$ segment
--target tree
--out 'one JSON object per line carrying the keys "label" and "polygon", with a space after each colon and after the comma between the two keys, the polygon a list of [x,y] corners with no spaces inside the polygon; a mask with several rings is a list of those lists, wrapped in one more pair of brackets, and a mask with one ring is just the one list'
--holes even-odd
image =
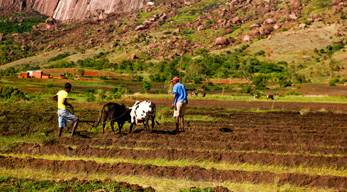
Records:
{"label": "tree", "polygon": [[78,69],[78,73],[81,77],[82,76],[85,74],[85,70],[81,69]]}
{"label": "tree", "polygon": [[258,89],[262,90],[266,88],[266,85],[268,81],[268,77],[266,75],[262,74],[256,74],[253,78],[253,79],[252,83],[254,84],[256,89]]}
{"label": "tree", "polygon": [[143,84],[143,86],[142,86],[146,93],[148,92],[146,91],[149,91],[151,89],[152,85],[150,82],[146,81],[144,81]]}

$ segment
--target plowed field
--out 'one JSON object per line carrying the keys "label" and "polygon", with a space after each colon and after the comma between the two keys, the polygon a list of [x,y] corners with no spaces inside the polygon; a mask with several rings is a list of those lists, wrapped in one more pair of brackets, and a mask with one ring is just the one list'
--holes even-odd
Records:
{"label": "plowed field", "polygon": [[[60,179],[59,172],[73,177],[90,180],[97,178],[106,178],[120,182],[124,181],[142,186],[141,190],[146,189],[161,191],[177,191],[184,188],[199,187],[203,188],[210,187],[216,191],[222,191],[226,189],[233,191],[342,191],[347,190],[347,117],[345,104],[284,103],[266,102],[233,102],[192,100],[188,106],[185,124],[186,132],[175,132],[173,120],[156,125],[152,132],[146,132],[138,125],[134,133],[128,134],[126,129],[120,134],[109,132],[104,135],[100,134],[100,129],[93,132],[85,125],[81,125],[78,129],[78,134],[73,137],[66,133],[62,138],[55,138],[41,142],[26,140],[13,143],[7,147],[2,149],[0,157],[0,168],[2,175],[13,172],[12,177],[30,177],[37,180],[43,179],[36,176],[26,174],[25,170],[30,170],[34,173],[48,172],[52,175],[47,178]],[[3,144],[16,133],[30,138],[31,131],[13,132],[12,128],[2,121],[3,128],[2,133]],[[167,99],[151,99],[157,103],[158,109],[167,107],[171,100]],[[98,112],[99,108],[92,108],[89,112],[85,111],[76,112],[81,116],[88,113],[95,117]],[[48,128],[48,135],[56,135],[56,120]],[[15,111],[3,109],[2,114],[8,119],[15,115]],[[30,109],[23,118],[30,122]],[[45,120],[44,113],[36,114],[41,121]],[[164,116],[165,112],[159,110],[160,115]],[[134,101],[123,101],[129,105]],[[23,123],[17,126],[19,130]]]}

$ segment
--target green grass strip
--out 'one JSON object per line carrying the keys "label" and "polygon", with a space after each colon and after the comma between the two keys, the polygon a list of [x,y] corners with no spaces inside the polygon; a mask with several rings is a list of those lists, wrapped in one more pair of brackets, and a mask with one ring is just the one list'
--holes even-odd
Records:
{"label": "green grass strip", "polygon": [[216,163],[209,161],[200,161],[187,159],[185,160],[176,160],[156,159],[141,159],[133,160],[135,159],[115,158],[108,158],[86,157],[71,157],[60,155],[35,155],[13,154],[0,154],[6,156],[10,156],[20,158],[24,158],[28,157],[44,159],[51,160],[57,160],[66,161],[73,160],[94,161],[98,163],[122,163],[143,164],[147,164],[159,166],[176,166],[180,167],[189,166],[195,165],[206,169],[229,170],[252,171],[267,171],[272,172],[277,174],[288,173],[302,174],[313,175],[329,175],[336,176],[347,177],[347,169],[336,169],[329,167],[321,166],[323,167],[305,167],[301,165],[295,167],[291,167],[272,165],[248,164],[250,163],[238,164],[232,164],[225,162]]}
{"label": "green grass strip", "polygon": [[[237,96],[214,94],[207,94],[205,97],[199,96],[193,98],[189,98],[189,99],[194,100],[207,100],[228,101],[253,101],[258,102],[256,101],[267,102],[298,102],[303,103],[301,102],[308,103],[346,103],[346,97],[336,96],[325,96],[321,95],[303,96],[304,95],[296,96],[291,96],[291,95],[280,97],[276,97],[275,100],[268,100],[264,95],[262,98],[256,99],[255,100],[253,96]],[[172,98],[172,95],[162,94],[141,94],[141,97],[148,98]],[[136,96],[128,95],[129,98],[133,97],[137,98],[139,96]]]}
{"label": "green grass strip", "polygon": [[15,169],[9,170],[0,168],[0,176],[12,176],[20,179],[25,178],[33,179],[38,180],[48,180],[69,179],[76,178],[86,180],[100,180],[111,179],[118,182],[126,182],[132,184],[137,184],[143,187],[147,187],[152,186],[156,191],[163,192],[175,192],[180,190],[187,189],[192,187],[205,188],[209,187],[222,186],[226,187],[230,190],[235,191],[256,191],[271,192],[275,191],[280,192],[284,191],[309,192],[313,191],[318,192],[331,192],[335,190],[315,188],[308,188],[292,186],[288,184],[282,184],[276,181],[271,184],[254,184],[247,182],[240,183],[228,182],[229,181],[221,182],[205,182],[191,181],[183,179],[173,179],[159,178],[140,176],[128,176],[108,175],[104,174],[82,173],[74,173],[43,171],[34,170],[26,169]]}

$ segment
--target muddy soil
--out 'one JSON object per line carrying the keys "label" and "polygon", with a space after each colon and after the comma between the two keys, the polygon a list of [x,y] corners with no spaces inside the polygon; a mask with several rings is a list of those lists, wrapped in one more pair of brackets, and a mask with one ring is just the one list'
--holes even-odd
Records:
{"label": "muddy soil", "polygon": [[[185,120],[185,132],[174,132],[175,125],[173,121],[156,125],[152,131],[146,133],[141,126],[137,126],[134,132],[129,134],[127,130],[123,130],[121,134],[110,132],[109,125],[106,134],[100,135],[83,126],[79,127],[75,137],[68,136],[51,140],[43,143],[23,143],[11,146],[0,153],[39,155],[62,155],[76,157],[98,157],[131,159],[135,160],[148,159],[184,160],[237,163],[241,164],[274,165],[279,166],[316,168],[325,167],[333,169],[347,170],[347,104],[339,104],[296,103],[264,102],[238,102],[199,100],[190,100],[186,115],[192,119],[199,117],[205,120]],[[73,172],[102,173],[110,174],[151,176],[161,178],[183,178],[195,181],[227,181],[259,183],[274,183],[278,177],[280,183],[286,183],[299,186],[329,188],[340,190],[346,189],[347,177],[341,177],[333,175],[317,175],[286,173],[278,174],[266,171],[249,171],[205,169],[196,165],[184,167],[170,166],[163,166],[123,163],[97,163],[93,161],[66,161],[9,157],[1,156],[0,161],[0,166],[9,169],[23,168]],[[2,136],[14,134],[29,135],[31,129],[24,126],[15,133],[14,129],[2,129]],[[169,106],[171,99],[152,99],[158,107]],[[246,112],[241,109],[277,110],[281,112]],[[99,113],[95,107],[84,113],[94,116]],[[135,100],[125,100],[125,104],[132,105]],[[54,128],[47,134],[56,134]],[[171,116],[171,112],[163,115]],[[142,101],[146,98],[137,98]]]}
{"label": "muddy soil", "polygon": [[324,187],[334,188],[340,190],[347,188],[347,177],[330,176],[324,175],[325,176],[287,173],[279,174],[263,171],[255,171],[249,172],[245,171],[221,170],[212,169],[208,170],[197,166],[187,166],[183,167],[171,166],[160,166],[125,163],[97,163],[94,161],[86,161],[78,160],[64,161],[29,158],[4,157],[0,156],[0,167],[10,169],[27,168],[37,170],[49,170],[55,172],[103,173],[112,175],[138,175],[156,177],[161,177],[173,179],[177,178],[198,181],[228,181],[239,182],[266,183],[272,183],[276,177],[280,183],[287,183],[299,186]]}
{"label": "muddy soil", "polygon": [[[116,184],[119,186],[113,190],[117,191],[126,190],[131,190],[135,192],[145,192],[143,191],[151,192],[155,192],[155,190],[151,187],[149,187],[145,188],[136,184],[131,184],[124,182],[116,182],[109,179],[103,180],[95,180],[91,181],[87,180],[80,180],[76,178],[71,179],[48,180],[41,180],[46,182],[44,186],[46,187],[50,185],[62,184],[73,183],[77,183],[80,185],[89,185],[93,183],[104,184],[106,185],[111,183],[112,184]],[[14,186],[19,189],[23,183],[28,182],[35,182],[39,180],[28,179],[8,178],[8,179],[0,181],[0,188],[2,183],[6,182],[6,185],[9,186],[9,185]],[[67,188],[69,189],[65,189],[65,191],[74,191],[74,189],[72,188]],[[100,191],[105,191],[101,189],[100,189]]]}
{"label": "muddy soil", "polygon": [[323,166],[335,168],[347,168],[347,159],[343,156],[319,156],[299,154],[295,155],[285,154],[262,153],[256,152],[237,152],[215,151],[200,151],[188,150],[166,149],[142,150],[126,149],[114,148],[108,149],[91,147],[87,145],[78,146],[75,150],[70,147],[66,147],[57,145],[49,146],[44,146],[28,144],[24,144],[16,147],[11,151],[20,154],[51,155],[64,155],[82,157],[99,157],[135,159],[155,159],[178,160],[185,159],[199,161],[209,161],[217,163],[221,162],[225,162],[238,164],[247,163],[252,164],[275,165],[294,167],[298,166],[311,167],[319,167]]}

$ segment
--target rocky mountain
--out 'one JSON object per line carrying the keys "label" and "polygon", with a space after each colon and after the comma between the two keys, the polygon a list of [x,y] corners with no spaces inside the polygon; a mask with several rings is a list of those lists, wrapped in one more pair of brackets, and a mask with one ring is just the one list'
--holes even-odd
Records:
{"label": "rocky mountain", "polygon": [[[72,63],[81,65],[90,58],[95,62],[103,63],[101,68],[108,69],[115,65],[122,69],[128,64],[122,61],[133,61],[138,64],[142,62],[162,62],[180,60],[184,57],[195,58],[207,58],[212,65],[221,61],[213,56],[228,55],[228,63],[221,68],[217,67],[211,70],[220,72],[212,75],[218,76],[225,74],[231,75],[241,72],[240,66],[246,66],[253,59],[274,64],[281,63],[286,63],[286,68],[296,74],[318,79],[322,76],[330,77],[347,75],[347,59],[346,55],[347,35],[347,2],[343,0],[223,0],[216,1],[204,0],[179,0],[175,1],[159,0],[152,4],[142,1],[133,0],[124,5],[126,1],[121,1],[123,6],[135,10],[126,12],[106,13],[111,6],[105,6],[105,11],[95,10],[96,17],[80,20],[64,20],[68,18],[78,17],[73,13],[52,15],[48,18],[38,14],[34,24],[28,22],[28,15],[32,17],[35,13],[31,13],[14,3],[7,3],[14,9],[24,9],[19,13],[1,17],[0,10],[0,69],[5,69],[10,66],[19,67],[29,64],[33,66],[49,65],[69,67]],[[186,73],[209,74],[205,66],[187,61]],[[48,59],[67,52],[71,55],[61,61],[64,65],[50,62]],[[74,9],[66,4],[58,5],[62,1],[58,1],[57,7],[45,9],[63,10],[67,9],[85,11],[78,6]],[[21,29],[26,25],[31,27],[26,30]],[[92,8],[92,0],[87,7]],[[41,4],[42,10],[47,5]],[[84,0],[71,3],[78,4]],[[56,20],[58,16],[64,21]],[[2,8],[4,0],[0,0]],[[95,67],[93,63],[87,67]],[[136,10],[136,6],[143,7]],[[31,3],[36,5],[38,1]],[[94,7],[105,5],[95,5]],[[10,24],[13,28],[9,29]]]}
{"label": "rocky mountain", "polygon": [[104,13],[108,14],[110,13],[123,11],[126,12],[137,9],[143,7],[143,0],[0,0],[0,12],[14,12],[21,11],[27,8],[37,11],[42,14],[50,16],[57,20],[68,20],[75,19],[79,20],[89,18],[95,15],[99,15],[100,13]]}

